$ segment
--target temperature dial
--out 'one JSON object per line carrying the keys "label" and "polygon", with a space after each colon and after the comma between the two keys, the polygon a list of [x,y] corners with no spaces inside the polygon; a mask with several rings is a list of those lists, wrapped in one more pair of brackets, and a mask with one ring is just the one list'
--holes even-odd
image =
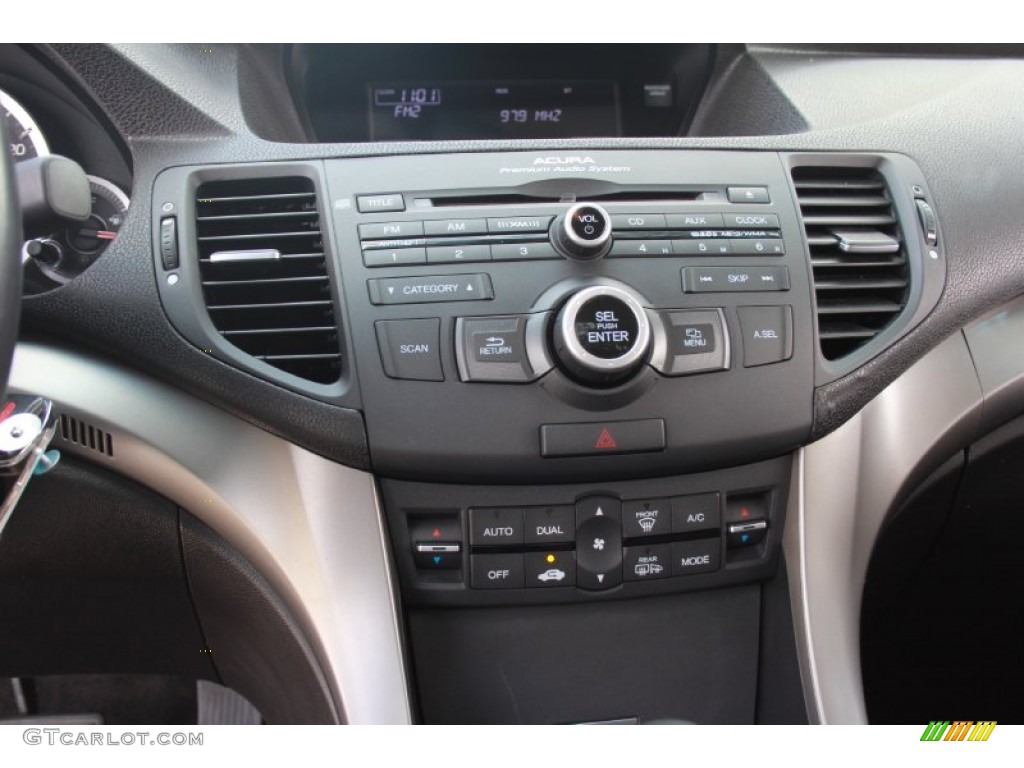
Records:
{"label": "temperature dial", "polygon": [[610,249],[612,241],[612,231],[611,220],[607,212],[600,206],[589,203],[581,203],[570,208],[566,214],[555,221],[551,233],[552,243],[562,254],[570,258],[582,260],[591,260],[600,258],[607,254]]}

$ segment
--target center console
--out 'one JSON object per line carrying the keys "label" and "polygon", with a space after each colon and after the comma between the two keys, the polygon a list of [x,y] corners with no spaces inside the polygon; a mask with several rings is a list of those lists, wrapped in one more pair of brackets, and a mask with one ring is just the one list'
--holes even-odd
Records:
{"label": "center console", "polygon": [[[919,246],[895,227],[915,209],[896,184],[880,182],[879,158],[850,161],[858,172],[841,184],[811,172],[796,190],[788,156],[774,152],[616,151],[474,153],[350,158],[252,168],[172,169],[157,180],[161,293],[169,314],[182,332],[217,356],[314,398],[361,408],[401,591],[421,717],[428,722],[568,722],[680,718],[704,722],[754,722],[781,700],[792,703],[784,721],[804,716],[780,549],[794,453],[811,435],[816,377],[822,372],[814,312],[899,312],[908,294],[903,276],[922,277]],[[843,314],[829,335],[855,346],[889,320],[854,329]],[[869,303],[852,291],[880,284],[894,299]],[[849,270],[881,267],[903,271],[870,281]],[[262,297],[257,305],[240,304],[242,284]],[[284,354],[280,342],[286,332],[304,341]],[[815,301],[815,290],[834,290],[839,302]],[[817,271],[835,268],[840,279],[817,279]],[[290,304],[271,297],[285,284]],[[258,171],[260,186],[237,181]],[[343,333],[325,337],[337,317]]]}

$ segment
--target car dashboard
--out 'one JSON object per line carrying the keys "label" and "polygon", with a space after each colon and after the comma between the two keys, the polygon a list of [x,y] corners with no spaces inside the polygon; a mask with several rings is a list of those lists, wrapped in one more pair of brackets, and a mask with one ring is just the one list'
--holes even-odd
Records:
{"label": "car dashboard", "polygon": [[[78,161],[91,181],[93,215],[83,224],[26,234],[22,326],[9,389],[55,402],[62,466],[33,482],[0,543],[0,607],[20,619],[0,632],[4,674],[163,673],[218,681],[247,697],[269,723],[550,723],[688,721],[703,723],[860,723],[884,721],[874,591],[919,555],[896,546],[902,512],[976,443],[1021,415],[1024,232],[1014,214],[1024,202],[1016,121],[1023,113],[1020,51],[740,45],[76,45],[0,46],[0,86],[15,161],[53,153]],[[124,631],[142,638],[129,653],[113,655],[101,638]],[[111,608],[127,594],[139,610],[130,616]],[[18,586],[36,573],[39,593]]]}

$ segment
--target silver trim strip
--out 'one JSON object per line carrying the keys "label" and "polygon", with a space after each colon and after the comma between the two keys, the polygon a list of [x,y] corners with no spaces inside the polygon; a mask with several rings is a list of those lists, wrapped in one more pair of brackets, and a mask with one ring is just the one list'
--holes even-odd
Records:
{"label": "silver trim strip", "polygon": [[278,260],[282,257],[279,250],[275,249],[257,249],[251,250],[219,251],[212,253],[209,258],[210,263],[244,262]]}
{"label": "silver trim strip", "polygon": [[790,585],[799,657],[811,722],[826,724],[862,724],[867,722],[860,665],[859,624],[863,586],[873,546],[886,515],[940,462],[975,436],[983,395],[964,337],[958,332],[930,352],[878,396],[862,412],[831,434],[798,452],[784,538],[784,550],[793,574]]}
{"label": "silver trim strip", "polygon": [[305,630],[331,685],[339,719],[353,724],[410,723],[412,718],[399,621],[398,601],[375,483],[370,474],[339,465],[275,437],[208,404],[136,372],[86,355],[34,344],[18,344],[9,384],[13,391],[49,396],[59,411],[84,420],[114,435],[118,450],[114,459],[63,442],[60,449],[86,457],[155,490],[200,518],[245,555],[272,584]]}

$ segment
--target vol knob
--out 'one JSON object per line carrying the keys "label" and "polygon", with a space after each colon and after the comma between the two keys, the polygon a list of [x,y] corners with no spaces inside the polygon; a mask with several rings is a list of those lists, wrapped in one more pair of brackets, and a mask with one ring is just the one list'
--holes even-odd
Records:
{"label": "vol knob", "polygon": [[582,260],[591,260],[603,257],[610,250],[612,239],[612,228],[610,216],[602,207],[591,203],[581,203],[571,207],[565,215],[556,219],[551,232],[552,243],[562,254],[570,258]]}

